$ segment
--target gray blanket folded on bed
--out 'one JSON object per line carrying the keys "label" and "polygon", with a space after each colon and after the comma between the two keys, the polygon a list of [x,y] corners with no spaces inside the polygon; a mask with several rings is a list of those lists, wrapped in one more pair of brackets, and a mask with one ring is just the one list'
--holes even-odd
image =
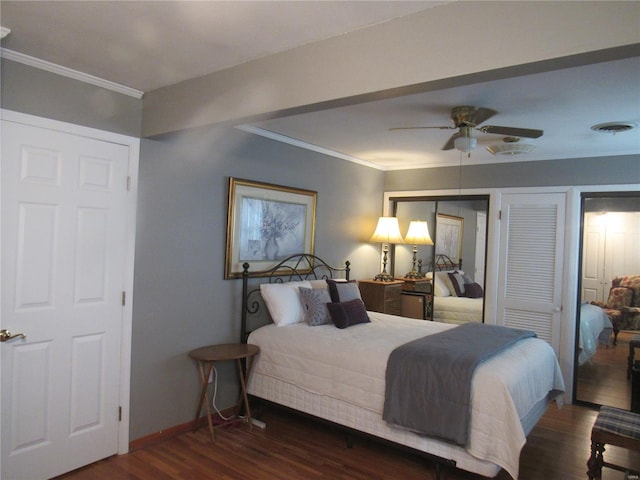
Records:
{"label": "gray blanket folded on bed", "polygon": [[520,340],[535,336],[535,332],[499,326],[474,323],[468,323],[437,334],[426,336],[398,347],[390,355],[387,366],[385,399],[383,418],[387,423],[403,427],[419,433],[440,438],[463,446],[467,444],[469,436],[471,380],[476,367],[482,362]]}

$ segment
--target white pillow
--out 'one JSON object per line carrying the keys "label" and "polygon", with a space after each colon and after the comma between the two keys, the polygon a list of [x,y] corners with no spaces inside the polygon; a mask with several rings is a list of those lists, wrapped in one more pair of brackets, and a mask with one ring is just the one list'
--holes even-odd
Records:
{"label": "white pillow", "polygon": [[283,326],[298,323],[304,321],[304,308],[298,287],[311,288],[310,281],[303,281],[282,283],[260,284],[260,291],[274,323],[278,326]]}
{"label": "white pillow", "polygon": [[434,280],[434,295],[437,297],[446,297],[451,295],[451,293],[444,278],[442,274],[448,278],[446,272],[436,272]]}
{"label": "white pillow", "polygon": [[450,296],[457,296],[454,288],[450,278],[448,274],[456,271],[464,276],[464,272],[460,270],[450,270],[448,271],[442,271],[436,272],[435,276],[434,289],[434,295],[443,297]]}
{"label": "white pillow", "polygon": [[313,289],[326,289],[327,287],[327,283],[325,279],[316,279],[312,280],[309,280],[310,283]]}

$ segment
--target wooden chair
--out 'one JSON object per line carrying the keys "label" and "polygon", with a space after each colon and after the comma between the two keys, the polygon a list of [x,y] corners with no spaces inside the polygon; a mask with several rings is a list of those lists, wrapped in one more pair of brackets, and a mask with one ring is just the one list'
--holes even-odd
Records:
{"label": "wooden chair", "polygon": [[600,480],[602,475],[602,466],[625,472],[640,474],[627,468],[604,461],[605,444],[640,452],[640,414],[602,405],[591,432],[591,455],[587,463],[588,469],[587,473],[589,480]]}

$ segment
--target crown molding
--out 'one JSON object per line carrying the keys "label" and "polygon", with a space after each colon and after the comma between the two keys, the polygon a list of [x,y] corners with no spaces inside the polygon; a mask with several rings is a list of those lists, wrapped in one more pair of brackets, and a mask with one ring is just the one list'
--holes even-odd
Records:
{"label": "crown molding", "polygon": [[251,125],[244,124],[236,126],[237,129],[250,133],[258,135],[277,141],[295,146],[319,153],[370,167],[379,170],[386,170],[385,168],[371,162],[355,157],[300,140]]}
{"label": "crown molding", "polygon": [[132,97],[139,99],[144,95],[143,91],[138,90],[97,77],[75,70],[40,59],[4,48],[0,48],[0,57],[59,75],[77,80]]}

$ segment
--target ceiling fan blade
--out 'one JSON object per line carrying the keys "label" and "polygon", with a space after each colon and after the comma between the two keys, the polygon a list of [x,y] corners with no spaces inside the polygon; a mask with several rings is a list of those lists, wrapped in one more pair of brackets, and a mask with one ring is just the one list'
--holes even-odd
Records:
{"label": "ceiling fan blade", "polygon": [[497,113],[495,110],[479,107],[481,108],[476,108],[471,111],[468,118],[469,123],[473,125],[478,125],[484,122],[493,116]]}
{"label": "ceiling fan blade", "polygon": [[492,126],[485,126],[477,128],[484,133],[490,134],[494,134],[518,137],[534,138],[538,138],[543,135],[543,130],[530,129],[518,128],[514,127]]}
{"label": "ceiling fan blade", "polygon": [[450,150],[454,148],[454,143],[455,139],[461,136],[461,132],[457,132],[451,136],[447,142],[442,148],[442,150]]}
{"label": "ceiling fan blade", "polygon": [[389,131],[401,130],[405,130],[426,129],[454,129],[457,127],[447,126],[415,126],[411,127],[395,127],[389,128]]}

